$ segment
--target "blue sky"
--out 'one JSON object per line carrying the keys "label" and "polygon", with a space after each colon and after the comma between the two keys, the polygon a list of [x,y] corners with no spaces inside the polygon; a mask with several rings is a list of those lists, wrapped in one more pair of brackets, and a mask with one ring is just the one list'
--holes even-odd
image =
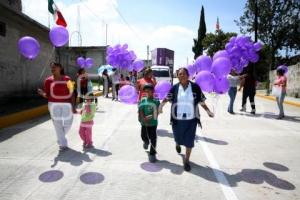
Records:
{"label": "blue sky", "polygon": [[[54,0],[66,19],[68,25],[68,29],[71,34],[77,30],[77,8],[80,7],[80,18],[81,34],[83,39],[81,45],[86,46],[90,45],[99,46],[105,45],[105,23],[108,24],[108,44],[113,45],[120,43],[128,43],[130,49],[134,50],[141,59],[146,59],[146,46],[150,44],[150,49],[161,47],[169,48],[175,51],[175,67],[183,66],[187,64],[187,60],[191,63],[193,59],[193,53],[191,50],[193,43],[193,38],[197,36],[197,32],[199,24],[201,6],[204,5],[207,32],[214,32],[217,17],[219,17],[221,29],[226,32],[232,31],[239,33],[239,29],[233,21],[242,15],[246,0],[229,0],[225,2],[220,0],[119,0]],[[23,12],[46,26],[48,25],[47,1],[43,0],[38,5],[35,0],[23,0]],[[80,45],[74,37],[77,36],[72,36],[71,46]],[[122,20],[117,10],[122,14],[130,27]],[[55,25],[51,17],[50,26]]]}

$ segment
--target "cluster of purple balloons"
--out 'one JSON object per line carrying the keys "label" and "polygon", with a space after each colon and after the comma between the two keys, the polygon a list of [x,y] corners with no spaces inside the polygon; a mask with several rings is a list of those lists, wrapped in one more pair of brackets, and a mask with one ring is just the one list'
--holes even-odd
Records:
{"label": "cluster of purple balloons", "polygon": [[259,56],[258,53],[262,48],[262,44],[259,42],[254,43],[251,39],[250,37],[244,36],[239,36],[235,37],[235,36],[230,38],[229,42],[225,45],[225,50],[227,53],[231,61],[233,69],[235,69],[237,73],[240,73],[244,70],[242,69],[248,66],[249,62],[255,63],[259,60]]}
{"label": "cluster of purple balloons", "polygon": [[249,37],[243,36],[239,36],[237,37],[232,37],[226,45],[225,50],[220,50],[214,54],[213,58],[205,55],[199,56],[193,64],[187,66],[189,73],[191,78],[195,77],[195,80],[202,90],[206,92],[215,92],[219,94],[223,94],[227,92],[229,88],[229,83],[227,79],[227,76],[233,68],[237,73],[241,73],[244,67],[246,67],[251,62],[257,62],[259,58],[257,53],[262,47],[261,43],[253,43]]}
{"label": "cluster of purple balloons", "polygon": [[[122,89],[119,90],[119,94],[118,94],[120,101],[126,104],[136,104],[138,101],[138,93],[135,87],[130,85],[126,85],[120,88]],[[168,81],[159,81],[156,85],[154,89],[154,96],[160,100],[162,100],[166,98],[172,86],[170,82]]]}
{"label": "cluster of purple balloons", "polygon": [[91,58],[86,58],[86,59],[82,57],[78,57],[77,60],[77,64],[82,68],[88,68],[88,69],[93,67],[94,63],[94,60]]}
{"label": "cluster of purple balloons", "polygon": [[[34,38],[29,36],[25,36],[21,38],[20,38],[18,42],[18,48],[20,53],[25,57],[29,59],[33,59],[36,58],[40,51],[40,45],[38,41]],[[65,27],[58,25],[59,26],[55,26],[50,30],[49,34],[49,38],[54,47],[59,47],[64,46],[69,40],[69,35],[68,31]]]}
{"label": "cluster of purple balloons", "polygon": [[134,70],[138,72],[142,70],[144,67],[144,62],[141,60],[137,59],[137,57],[133,50],[128,50],[128,44],[124,44],[124,45],[117,44],[117,45],[108,47],[107,50],[106,62],[110,65],[114,67],[119,68],[123,70],[133,71]]}

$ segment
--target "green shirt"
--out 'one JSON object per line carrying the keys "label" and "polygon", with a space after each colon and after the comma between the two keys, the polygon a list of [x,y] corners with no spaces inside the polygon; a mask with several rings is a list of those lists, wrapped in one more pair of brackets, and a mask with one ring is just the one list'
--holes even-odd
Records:
{"label": "green shirt", "polygon": [[81,117],[81,121],[84,122],[92,121],[94,117],[96,110],[96,105],[93,103],[89,104],[90,105],[86,104],[85,105],[84,103],[82,112]]}
{"label": "green shirt", "polygon": [[[158,113],[158,108],[160,104],[159,100],[152,98],[144,97],[144,99],[143,97],[139,103],[139,119],[140,123],[144,126],[157,126],[158,124],[158,119],[157,121]],[[152,115],[151,119],[146,122],[144,121],[142,116],[141,116],[140,112],[142,112],[146,118],[146,116],[148,116]]]}

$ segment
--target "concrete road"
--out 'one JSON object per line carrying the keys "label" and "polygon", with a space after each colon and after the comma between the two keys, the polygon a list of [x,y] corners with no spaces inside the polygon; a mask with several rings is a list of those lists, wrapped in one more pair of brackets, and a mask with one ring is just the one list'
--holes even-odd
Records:
{"label": "concrete road", "polygon": [[71,130],[68,135],[70,150],[58,156],[55,132],[51,121],[48,116],[12,127],[0,130],[0,200],[45,200],[67,199],[142,200],[175,200],[179,199],[192,200],[204,199],[211,200],[273,200],[277,199],[296,200],[300,198],[300,108],[289,106],[285,106],[287,118],[279,121],[275,119],[277,111],[275,102],[257,98],[257,115],[253,116],[248,113],[238,113],[241,96],[237,97],[236,107],[237,115],[231,115],[226,112],[228,101],[227,95],[217,97],[207,94],[207,103],[216,112],[216,117],[210,120],[201,109],[202,116],[203,130],[198,129],[196,141],[191,157],[192,165],[192,172],[184,172],[182,166],[182,156],[176,153],[171,128],[169,124],[169,113],[170,105],[166,106],[163,114],[159,116],[158,137],[158,161],[155,165],[147,163],[147,153],[143,150],[140,135],[140,126],[137,120],[137,110],[136,106],[125,105],[119,102],[113,102],[109,99],[99,98],[100,107],[96,114],[93,134],[95,149],[88,152],[83,152],[78,132],[80,117],[76,116]]}

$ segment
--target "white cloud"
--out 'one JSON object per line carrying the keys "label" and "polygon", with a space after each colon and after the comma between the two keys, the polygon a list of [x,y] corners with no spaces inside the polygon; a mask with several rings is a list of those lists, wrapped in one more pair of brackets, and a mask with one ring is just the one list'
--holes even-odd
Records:
{"label": "white cloud", "polygon": [[[175,25],[170,25],[163,27],[158,26],[154,24],[145,24],[141,22],[140,24],[130,24],[130,27],[123,22],[115,9],[118,5],[116,0],[91,0],[75,1],[74,3],[67,5],[62,1],[56,1],[57,5],[63,14],[68,24],[68,29],[72,37],[71,40],[71,45],[78,45],[77,40],[77,34],[73,33],[78,29],[77,20],[77,11],[79,5],[80,9],[80,27],[82,38],[82,46],[97,45],[105,45],[105,23],[108,23],[108,44],[113,45],[117,43],[128,43],[130,49],[134,50],[140,58],[145,59],[147,55],[145,46],[150,45],[150,50],[159,47],[163,47],[171,49],[175,51],[175,67],[186,65],[187,57],[191,63],[192,62],[193,54],[191,49],[193,44],[193,38],[195,37],[195,33],[187,28]],[[23,12],[48,27],[48,13],[47,1],[41,1],[37,4],[37,0],[23,0]],[[50,16],[51,26],[54,24],[52,16]]]}

